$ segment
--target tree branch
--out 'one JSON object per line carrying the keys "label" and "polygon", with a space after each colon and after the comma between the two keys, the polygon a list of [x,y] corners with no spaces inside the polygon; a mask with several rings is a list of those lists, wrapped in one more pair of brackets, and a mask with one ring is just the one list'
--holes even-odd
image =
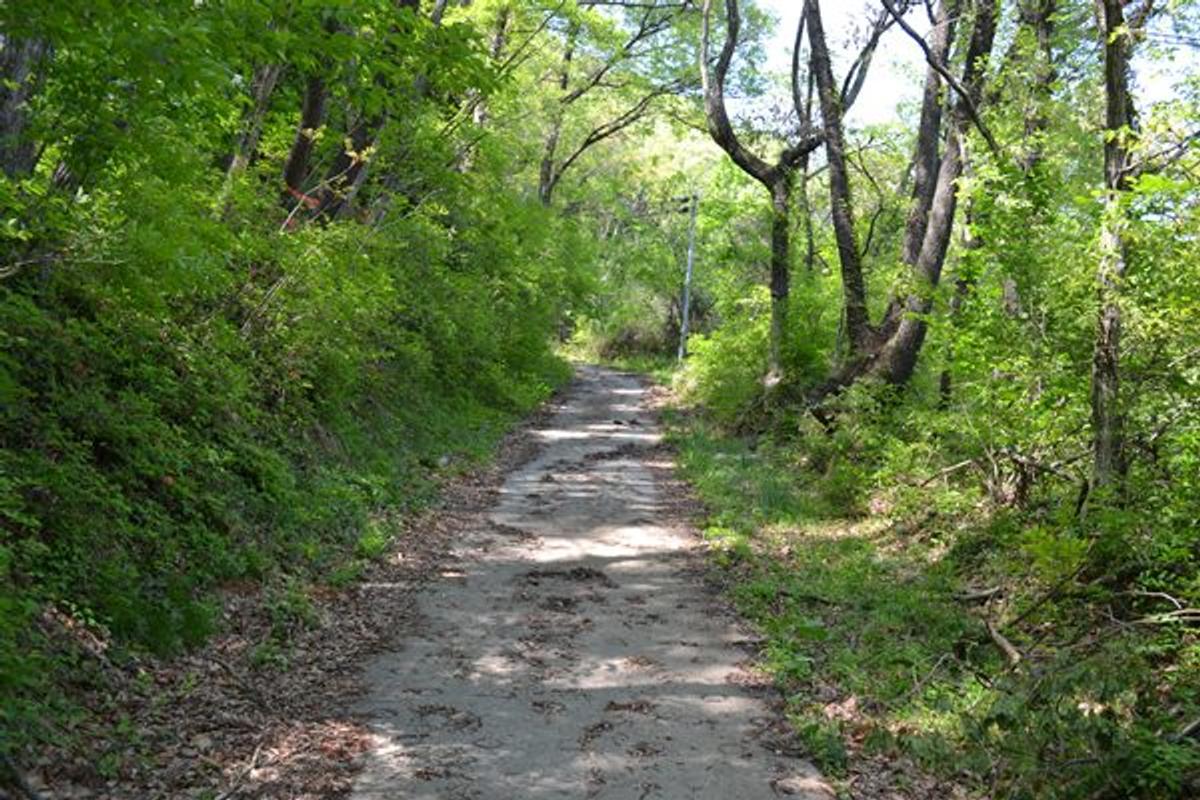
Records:
{"label": "tree branch", "polygon": [[882,4],[895,21],[904,31],[921,49],[928,65],[938,73],[957,94],[968,116],[984,138],[994,156],[1000,157],[1002,151],[993,135],[981,119],[977,106],[967,89],[943,64],[938,61],[925,41],[902,17],[890,0],[881,0]]}
{"label": "tree branch", "polygon": [[703,91],[709,132],[714,140],[738,166],[769,189],[777,177],[777,170],[744,146],[736,135],[728,116],[724,95],[724,86],[737,43],[740,26],[740,15],[737,0],[725,0],[727,16],[727,36],[716,62],[715,69],[711,75],[709,66],[711,14],[712,0],[704,0],[700,62]]}

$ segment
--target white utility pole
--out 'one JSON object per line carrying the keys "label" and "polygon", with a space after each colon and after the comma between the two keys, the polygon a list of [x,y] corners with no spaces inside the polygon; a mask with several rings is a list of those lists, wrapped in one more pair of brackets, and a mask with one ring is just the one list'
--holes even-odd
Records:
{"label": "white utility pole", "polygon": [[690,215],[686,267],[682,298],[681,331],[677,358],[681,363],[687,355],[687,341],[689,330],[690,302],[690,287],[693,275],[695,248],[695,238],[698,204],[698,194],[694,193],[690,196]]}

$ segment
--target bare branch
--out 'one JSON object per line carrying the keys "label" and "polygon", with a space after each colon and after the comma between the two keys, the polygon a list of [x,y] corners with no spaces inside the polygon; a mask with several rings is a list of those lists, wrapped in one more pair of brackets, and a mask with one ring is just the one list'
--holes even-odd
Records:
{"label": "bare branch", "polygon": [[564,172],[590,148],[642,119],[652,103],[658,98],[675,92],[679,84],[669,84],[658,88],[642,97],[631,107],[610,121],[598,126],[588,133],[578,147],[556,168],[550,180],[556,185]]}

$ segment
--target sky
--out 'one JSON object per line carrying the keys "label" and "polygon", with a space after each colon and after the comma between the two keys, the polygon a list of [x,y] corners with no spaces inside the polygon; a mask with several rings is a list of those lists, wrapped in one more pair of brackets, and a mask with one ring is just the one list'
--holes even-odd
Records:
{"label": "sky", "polygon": [[[895,26],[882,37],[861,95],[848,117],[848,121],[853,127],[896,120],[898,103],[919,99],[924,70],[924,58],[914,42]],[[841,79],[851,59],[861,47],[861,39],[853,40],[854,29],[879,8],[879,3],[862,0],[835,0],[822,4],[822,16],[829,45],[835,61],[834,69],[837,79]],[[772,11],[779,19],[779,24],[766,47],[768,70],[790,74],[793,42],[802,4],[801,0],[759,0],[760,5]],[[928,24],[922,15],[912,15],[913,27],[924,35],[928,33]]]}
{"label": "sky", "polygon": [[[851,126],[861,126],[898,120],[897,106],[902,103],[914,103],[918,100],[925,69],[923,56],[916,44],[898,26],[893,26],[882,38],[860,97],[848,117]],[[862,26],[881,6],[878,0],[829,0],[822,4],[822,15],[838,81],[843,77],[850,60],[861,48],[862,37],[853,38],[855,26]],[[1200,74],[1200,48],[1182,46],[1176,49],[1174,61],[1163,58],[1151,60],[1145,56],[1135,59],[1135,99],[1140,108],[1174,96],[1176,84],[1189,73]],[[766,47],[768,70],[790,74],[792,47],[802,5],[801,0],[759,0],[759,5],[772,11],[779,19],[779,24]],[[930,27],[925,13],[913,13],[906,18],[914,28],[925,37]]]}

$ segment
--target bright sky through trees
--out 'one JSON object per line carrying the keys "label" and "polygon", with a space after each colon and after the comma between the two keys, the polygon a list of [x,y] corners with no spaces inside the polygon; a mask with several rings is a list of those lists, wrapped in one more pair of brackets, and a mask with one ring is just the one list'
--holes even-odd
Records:
{"label": "bright sky through trees", "polygon": [[[916,102],[924,75],[923,59],[917,45],[896,27],[884,33],[871,68],[871,77],[848,117],[849,124],[861,126],[898,120],[900,104]],[[1173,19],[1156,20],[1153,38],[1160,47],[1152,53],[1148,47],[1135,61],[1135,80],[1140,105],[1171,99],[1188,75],[1196,73],[1198,48],[1172,34]],[[857,52],[865,24],[881,6],[876,0],[849,0],[845,2],[825,2],[822,6],[834,59],[845,53]],[[766,47],[767,67],[771,72],[786,75],[790,70],[795,31],[802,5],[801,0],[761,0],[761,4],[777,17],[778,23]],[[920,13],[909,16],[910,23],[925,37],[930,27],[926,17]]]}

